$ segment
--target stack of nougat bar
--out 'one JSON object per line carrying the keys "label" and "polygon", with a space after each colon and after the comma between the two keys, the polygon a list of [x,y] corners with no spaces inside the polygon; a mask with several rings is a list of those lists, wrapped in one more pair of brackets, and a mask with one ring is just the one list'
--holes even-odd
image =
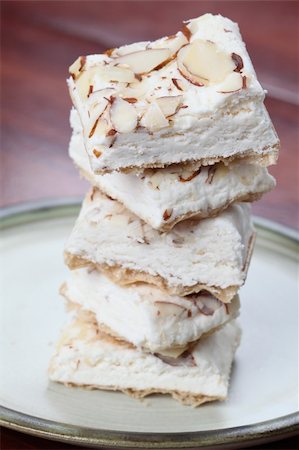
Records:
{"label": "stack of nougat bar", "polygon": [[167,393],[182,402],[196,406],[208,401],[226,398],[232,361],[240,339],[240,330],[235,320],[239,313],[238,291],[245,281],[254,242],[254,230],[251,220],[249,203],[275,187],[275,181],[266,168],[277,161],[279,141],[263,103],[265,94],[257,79],[237,25],[227,18],[207,14],[187,22],[177,34],[151,42],[141,42],[109,50],[103,54],[78,58],[70,68],[69,89],[74,106],[71,112],[72,135],[69,152],[76,166],[92,185],[83,202],[81,211],[65,248],[65,260],[71,271],[60,291],[74,312],[74,320],[64,331],[50,365],[50,379],[67,384],[122,391],[139,398],[153,393]]}

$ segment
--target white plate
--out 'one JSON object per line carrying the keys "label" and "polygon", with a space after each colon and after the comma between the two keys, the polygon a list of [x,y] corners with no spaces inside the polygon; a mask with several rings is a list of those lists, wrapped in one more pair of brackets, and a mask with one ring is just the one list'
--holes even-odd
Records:
{"label": "white plate", "polygon": [[70,231],[78,211],[78,205],[58,205],[47,208],[18,211],[10,210],[2,222],[1,265],[1,282],[0,399],[3,425],[40,436],[87,445],[143,447],[208,447],[213,445],[236,444],[240,445],[262,439],[272,439],[298,431],[298,323],[297,270],[298,242],[290,233],[265,224],[258,226],[258,237],[246,285],[241,291],[241,321],[243,336],[233,369],[229,398],[226,402],[208,404],[197,409],[183,406],[166,396],[153,396],[141,401],[130,398],[120,393],[93,391],[66,387],[47,381],[47,365],[60,331],[67,318],[62,301],[56,291],[66,275],[62,254],[64,242]]}

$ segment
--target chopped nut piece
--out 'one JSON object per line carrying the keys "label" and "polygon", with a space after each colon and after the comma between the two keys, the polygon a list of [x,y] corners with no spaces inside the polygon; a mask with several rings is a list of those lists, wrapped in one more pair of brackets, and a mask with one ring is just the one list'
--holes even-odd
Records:
{"label": "chopped nut piece", "polygon": [[90,97],[91,93],[92,95],[93,89],[93,85],[90,85],[89,88],[88,95],[86,96]]}
{"label": "chopped nut piece", "polygon": [[96,149],[93,149],[93,154],[97,157],[95,158],[99,158],[100,157],[102,153]]}
{"label": "chopped nut piece", "polygon": [[173,210],[174,209],[166,209],[163,214],[163,218],[165,222],[166,221],[171,217]]}
{"label": "chopped nut piece", "polygon": [[112,48],[108,49],[104,52],[107,56],[111,57],[113,53],[116,49],[117,48]]}
{"label": "chopped nut piece", "polygon": [[114,129],[111,129],[107,132],[106,136],[113,136],[118,132]]}

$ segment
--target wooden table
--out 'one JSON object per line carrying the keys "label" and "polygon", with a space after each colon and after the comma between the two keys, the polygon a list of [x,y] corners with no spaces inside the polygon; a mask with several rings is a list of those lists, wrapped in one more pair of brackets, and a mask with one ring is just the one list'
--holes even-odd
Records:
{"label": "wooden table", "polygon": [[[68,121],[70,102],[65,83],[68,67],[80,54],[99,53],[105,49],[133,41],[151,39],[176,32],[181,26],[182,20],[197,16],[205,12],[220,13],[228,16],[239,23],[261,83],[268,91],[267,106],[281,141],[282,148],[279,164],[270,170],[277,179],[277,188],[253,206],[254,213],[293,227],[298,226],[298,146],[299,142],[298,125],[298,33],[298,1],[211,1],[207,2],[171,1],[92,1],[2,1],[2,97],[1,202],[2,206],[34,200],[83,195],[88,183],[80,180],[67,155],[67,148],[70,132]],[[70,448],[65,445],[52,443],[3,429],[2,436],[5,448]],[[292,448],[294,438],[289,445],[286,440],[280,448]]]}

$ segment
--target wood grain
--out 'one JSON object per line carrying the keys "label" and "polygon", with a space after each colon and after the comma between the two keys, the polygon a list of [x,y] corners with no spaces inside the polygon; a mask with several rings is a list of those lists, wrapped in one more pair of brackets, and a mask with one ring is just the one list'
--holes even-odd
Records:
{"label": "wood grain", "polygon": [[[298,226],[299,168],[298,150],[299,144],[298,121],[299,117],[298,68],[299,23],[298,19],[299,3],[295,1],[193,1],[19,1],[1,1],[2,95],[1,180],[1,206],[39,199],[83,195],[88,184],[80,179],[67,156],[67,147],[70,134],[68,119],[70,104],[65,82],[68,67],[78,55],[101,52],[105,49],[133,41],[152,39],[176,32],[181,26],[182,20],[197,16],[205,12],[220,13],[228,16],[239,23],[244,38],[262,84],[269,92],[266,104],[280,138],[282,146],[279,164],[270,170],[277,179],[277,188],[253,206],[255,213],[293,227]],[[51,443],[10,431],[3,431],[4,448],[71,448],[65,445]]]}

